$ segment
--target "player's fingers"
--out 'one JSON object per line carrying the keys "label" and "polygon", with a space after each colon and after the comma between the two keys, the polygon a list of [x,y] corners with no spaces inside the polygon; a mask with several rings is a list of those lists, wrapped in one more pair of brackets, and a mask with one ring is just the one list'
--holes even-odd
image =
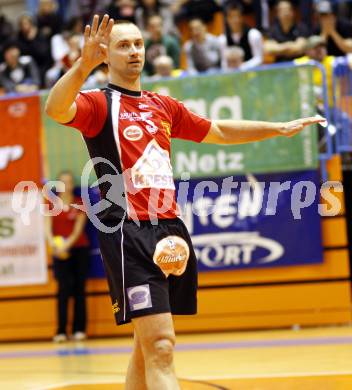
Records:
{"label": "player's fingers", "polygon": [[109,17],[106,13],[103,17],[103,18],[99,26],[98,30],[98,34],[103,35],[104,33],[109,20]]}
{"label": "player's fingers", "polygon": [[91,36],[94,37],[96,35],[98,27],[99,20],[99,16],[98,15],[94,15],[91,29]]}
{"label": "player's fingers", "polygon": [[87,41],[90,35],[91,28],[90,25],[86,25],[84,31],[84,41]]}
{"label": "player's fingers", "polygon": [[114,25],[114,19],[111,18],[109,21],[107,26],[105,30],[105,37],[108,37],[110,34]]}
{"label": "player's fingers", "polygon": [[312,117],[304,118],[303,121],[304,125],[308,125],[320,123],[325,123],[326,121],[326,119],[322,117],[318,116],[314,117]]}
{"label": "player's fingers", "polygon": [[90,33],[90,26],[88,25],[86,25],[84,31],[84,41],[87,41],[89,37]]}

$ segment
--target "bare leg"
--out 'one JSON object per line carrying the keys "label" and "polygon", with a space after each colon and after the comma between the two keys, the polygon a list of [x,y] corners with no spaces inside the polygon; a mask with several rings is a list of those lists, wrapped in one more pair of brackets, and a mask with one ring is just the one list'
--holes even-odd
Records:
{"label": "bare leg", "polygon": [[147,389],[145,377],[145,370],[144,357],[142,352],[141,345],[136,332],[134,332],[134,346],[132,355],[129,364],[127,372],[125,390],[145,390]]}
{"label": "bare leg", "polygon": [[148,390],[179,390],[180,388],[175,373],[173,361],[173,354],[175,342],[175,336],[171,314],[169,313],[162,313],[133,319],[134,328],[139,340],[144,357],[146,385]]}

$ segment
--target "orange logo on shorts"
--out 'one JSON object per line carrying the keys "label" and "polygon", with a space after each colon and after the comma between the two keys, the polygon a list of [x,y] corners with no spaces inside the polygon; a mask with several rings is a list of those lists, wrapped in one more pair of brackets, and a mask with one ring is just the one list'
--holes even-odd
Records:
{"label": "orange logo on shorts", "polygon": [[171,274],[178,276],[182,275],[185,271],[189,257],[190,252],[189,247],[186,241],[182,238],[178,236],[168,236],[157,243],[153,258],[154,263],[157,264],[165,275],[167,277]]}

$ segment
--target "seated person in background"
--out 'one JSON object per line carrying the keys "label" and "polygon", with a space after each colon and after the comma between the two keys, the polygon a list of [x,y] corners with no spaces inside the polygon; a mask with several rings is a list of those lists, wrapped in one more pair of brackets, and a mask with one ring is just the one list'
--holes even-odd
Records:
{"label": "seated person in background", "polygon": [[320,25],[316,31],[317,34],[319,34],[327,40],[327,51],[329,55],[338,56],[343,56],[348,53],[352,52],[352,23],[346,20],[337,19],[333,12],[332,6],[329,1],[322,1],[317,4],[316,9],[319,15],[319,21]]}
{"label": "seated person in background", "polygon": [[148,78],[148,80],[152,81],[156,81],[163,78],[178,77],[182,76],[183,72],[181,69],[174,69],[173,61],[171,57],[164,55],[163,55],[156,58],[153,63],[154,71],[155,71],[154,75]]}
{"label": "seated person in background", "polygon": [[150,76],[154,74],[153,63],[155,58],[161,55],[167,55],[171,57],[173,61],[175,67],[178,68],[180,60],[180,46],[178,41],[173,35],[163,34],[163,25],[161,17],[158,15],[152,15],[148,20],[147,28],[148,32],[148,36],[145,40],[145,63],[144,70],[146,74]]}
{"label": "seated person in background", "polygon": [[234,46],[241,47],[244,51],[245,56],[244,59],[245,61],[242,65],[242,69],[246,70],[261,65],[263,61],[263,38],[261,32],[244,24],[242,13],[242,6],[238,3],[234,2],[229,4],[225,9],[226,25],[226,34],[221,35],[218,39],[220,44],[222,56],[222,68],[226,69],[225,52],[226,48]]}
{"label": "seated person in background", "polygon": [[139,0],[139,4],[136,9],[135,14],[136,23],[143,33],[145,33],[147,29],[147,24],[149,16],[158,15],[162,17],[163,23],[163,34],[172,34],[178,36],[178,32],[174,22],[173,14],[169,6],[165,6],[160,0]]}
{"label": "seated person in background", "polygon": [[44,85],[44,81],[45,73],[52,65],[53,61],[52,60],[50,48],[50,41],[46,37],[41,34],[33,20],[33,18],[29,15],[25,14],[20,17],[19,21],[19,25],[18,42],[20,46],[21,52],[24,55],[31,56],[36,63],[39,69],[41,80],[41,85]]}
{"label": "seated person in background", "polygon": [[189,22],[189,27],[191,39],[185,43],[183,49],[186,55],[187,61],[187,71],[190,73],[205,72],[211,70],[220,68],[221,52],[219,43],[217,37],[207,32],[207,25],[200,19],[194,19]]}
{"label": "seated person in background", "polygon": [[68,34],[66,40],[67,42],[68,50],[66,54],[58,61],[57,61],[55,65],[47,71],[45,76],[46,82],[46,87],[50,87],[70,68],[81,55],[81,37],[79,34],[71,33],[69,36]]}
{"label": "seated person in background", "polygon": [[4,49],[4,63],[0,64],[0,82],[7,93],[15,92],[22,93],[29,93],[38,90],[40,86],[40,77],[38,68],[31,56],[21,56],[19,45],[15,42],[9,42]]}
{"label": "seated person in background", "polygon": [[[269,27],[269,17],[270,12],[269,5],[275,0],[237,0],[241,5],[245,16],[254,14],[255,20],[255,26],[261,31],[267,31]],[[224,0],[223,5],[226,7],[228,4],[233,3],[233,0]]]}
{"label": "seated person in background", "polygon": [[226,71],[241,70],[241,66],[243,65],[244,59],[245,54],[243,49],[240,47],[232,46],[234,47],[229,47],[225,49],[225,68],[224,68]]}
{"label": "seated person in background", "polygon": [[269,39],[266,41],[264,46],[266,54],[275,56],[276,62],[290,61],[304,54],[306,43],[306,39],[309,34],[308,29],[305,25],[296,23],[295,16],[293,7],[290,1],[286,0],[279,0],[276,7],[277,18],[274,23],[269,32]]}
{"label": "seated person in background", "polygon": [[52,37],[50,47],[51,45],[51,54],[53,59],[56,65],[62,58],[69,53],[68,37],[72,35],[72,34],[79,35],[81,42],[81,47],[83,43],[83,19],[80,17],[74,17],[67,22],[64,27],[62,33],[56,34]]}
{"label": "seated person in background", "polygon": [[[296,59],[295,63],[299,64],[303,64],[308,62],[312,60],[316,61],[320,63],[324,66],[326,72],[329,106],[331,107],[333,104],[333,91],[332,78],[333,66],[335,57],[327,54],[327,44],[324,38],[318,35],[319,36],[312,36],[308,38],[306,46],[306,52],[305,56]],[[321,70],[316,67],[313,72],[313,79],[315,95],[317,100],[317,104],[320,112],[323,113],[323,76]]]}

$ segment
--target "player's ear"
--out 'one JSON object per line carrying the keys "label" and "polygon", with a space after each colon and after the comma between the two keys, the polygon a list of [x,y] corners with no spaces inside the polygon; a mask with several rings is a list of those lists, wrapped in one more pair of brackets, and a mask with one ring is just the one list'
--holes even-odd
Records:
{"label": "player's ear", "polygon": [[102,52],[104,56],[104,63],[107,64],[108,64],[108,54],[107,45],[103,44],[100,44],[100,49]]}

